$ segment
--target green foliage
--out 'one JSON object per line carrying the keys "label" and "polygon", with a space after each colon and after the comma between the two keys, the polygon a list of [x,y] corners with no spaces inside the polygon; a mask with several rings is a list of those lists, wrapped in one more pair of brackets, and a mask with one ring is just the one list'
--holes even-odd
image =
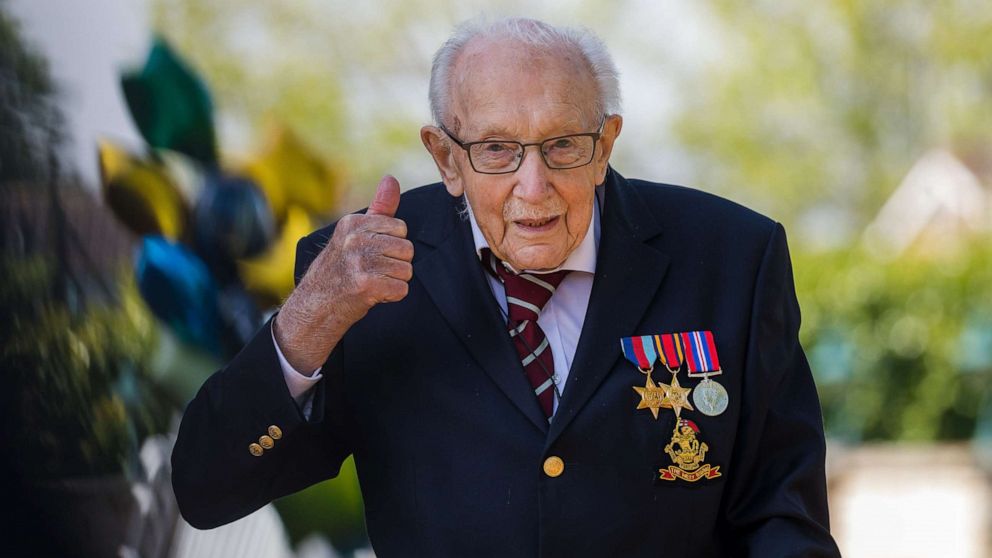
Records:
{"label": "green foliage", "polygon": [[713,35],[724,56],[686,87],[693,92],[675,128],[704,186],[744,202],[780,220],[792,233],[798,294],[805,314],[802,336],[820,390],[828,434],[848,440],[956,440],[972,438],[991,404],[988,385],[992,371],[992,254],[987,238],[977,239],[955,255],[933,259],[909,254],[892,261],[880,261],[853,244],[918,158],[935,149],[949,150],[982,178],[992,161],[988,148],[992,138],[992,11],[970,0],[912,1],[827,0],[820,3],[712,0],[708,4],[717,28]]}
{"label": "green foliage", "polygon": [[364,520],[362,499],[353,458],[349,457],[342,465],[338,477],[323,482],[275,502],[291,540],[296,543],[313,533],[321,533],[327,535],[339,551],[348,552],[361,548],[367,547],[368,543]]}
{"label": "green foliage", "polygon": [[5,317],[0,323],[0,356],[6,369],[5,424],[19,424],[7,434],[16,450],[15,459],[19,472],[32,479],[123,473],[136,454],[137,444],[148,434],[165,431],[171,403],[161,399],[144,379],[155,338],[154,324],[127,273],[122,275],[118,305],[89,306],[80,314],[53,295],[56,270],[49,259],[40,256],[21,258],[6,256],[0,261],[0,273],[5,279],[0,290],[0,306]]}
{"label": "green foliage", "polygon": [[55,107],[54,88],[48,73],[48,66],[45,60],[22,43],[16,23],[5,12],[4,5],[0,2],[0,182],[44,179],[47,175],[44,171],[52,145],[58,141],[61,116]]}
{"label": "green foliage", "polygon": [[868,223],[917,158],[933,148],[945,146],[967,161],[976,156],[987,158],[992,133],[992,10],[971,0],[916,1],[830,0],[819,2],[793,2],[712,0],[718,39],[726,55],[687,88],[694,93],[677,125],[678,136],[693,158],[702,184],[742,200],[783,221],[789,230],[802,232],[803,219],[811,212],[830,208],[848,224],[848,236]]}
{"label": "green foliage", "polygon": [[990,403],[992,372],[992,246],[986,238],[951,258],[928,259],[906,256],[891,262],[880,261],[857,249],[831,253],[797,256],[795,263],[797,289],[803,311],[802,339],[818,382],[828,433],[847,440],[960,440],[972,437],[983,408]]}

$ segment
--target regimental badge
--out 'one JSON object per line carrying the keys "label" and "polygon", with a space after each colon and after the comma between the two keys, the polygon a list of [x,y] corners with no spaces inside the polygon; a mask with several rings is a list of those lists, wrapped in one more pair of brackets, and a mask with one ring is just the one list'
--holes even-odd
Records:
{"label": "regimental badge", "polygon": [[727,391],[721,384],[710,379],[711,376],[717,376],[722,374],[713,334],[709,331],[692,331],[679,334],[685,349],[685,360],[687,364],[689,377],[702,377],[702,381],[696,386],[693,395],[693,401],[700,412],[709,416],[716,416],[722,414],[728,407],[729,399]]}
{"label": "regimental badge", "polygon": [[659,469],[659,476],[660,480],[673,481],[679,479],[689,482],[696,482],[702,479],[713,479],[721,476],[718,466],[714,467],[704,462],[705,456],[709,445],[699,440],[698,436],[700,432],[698,427],[693,421],[686,419],[678,419],[671,440],[664,448],[665,453],[669,455],[674,464],[666,468]]}

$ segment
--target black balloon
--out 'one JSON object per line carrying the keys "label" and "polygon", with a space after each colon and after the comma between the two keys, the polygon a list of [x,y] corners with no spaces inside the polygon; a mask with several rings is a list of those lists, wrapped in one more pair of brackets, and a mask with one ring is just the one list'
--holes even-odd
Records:
{"label": "black balloon", "polygon": [[262,252],[274,238],[275,232],[274,218],[265,197],[257,186],[248,178],[212,173],[206,177],[205,186],[194,210],[193,223],[193,238],[196,251],[207,264],[220,284],[237,282],[236,260],[253,256]]}

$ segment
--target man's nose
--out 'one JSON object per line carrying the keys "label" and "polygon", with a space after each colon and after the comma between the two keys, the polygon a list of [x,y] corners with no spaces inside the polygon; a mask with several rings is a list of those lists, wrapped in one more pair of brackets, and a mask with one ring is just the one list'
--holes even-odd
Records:
{"label": "man's nose", "polygon": [[522,155],[523,159],[520,166],[515,174],[517,181],[514,192],[517,197],[529,201],[540,201],[547,197],[547,191],[549,187],[548,176],[550,171],[541,155],[539,146],[528,146]]}

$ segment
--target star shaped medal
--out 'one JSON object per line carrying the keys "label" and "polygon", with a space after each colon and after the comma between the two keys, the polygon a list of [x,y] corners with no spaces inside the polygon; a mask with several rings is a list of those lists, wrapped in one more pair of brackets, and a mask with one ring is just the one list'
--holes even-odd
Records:
{"label": "star shaped medal", "polygon": [[653,335],[626,337],[621,339],[621,348],[626,359],[637,367],[639,371],[646,375],[646,382],[644,387],[633,386],[634,391],[642,397],[636,409],[649,409],[656,420],[661,408],[670,408],[668,401],[668,392],[669,386],[665,384],[655,384],[651,376],[654,363],[657,357]]}
{"label": "star shaped medal", "polygon": [[677,418],[681,418],[681,409],[694,410],[688,399],[691,388],[683,387],[679,384],[677,376],[684,358],[684,353],[682,339],[679,334],[661,334],[653,336],[652,340],[658,354],[658,358],[673,376],[671,384],[666,386],[666,394],[665,407],[673,409]]}
{"label": "star shaped medal", "polygon": [[672,408],[675,413],[677,418],[681,418],[681,410],[684,409],[692,411],[694,409],[688,400],[689,394],[693,388],[684,388],[678,383],[677,374],[677,368],[673,373],[673,377],[672,382],[669,386],[667,402],[668,402],[667,408]]}
{"label": "star shaped medal", "polygon": [[637,407],[638,410],[646,408],[650,410],[655,419],[658,419],[660,408],[670,408],[671,404],[669,401],[669,386],[665,384],[655,384],[649,374],[644,387],[632,387],[642,398]]}

